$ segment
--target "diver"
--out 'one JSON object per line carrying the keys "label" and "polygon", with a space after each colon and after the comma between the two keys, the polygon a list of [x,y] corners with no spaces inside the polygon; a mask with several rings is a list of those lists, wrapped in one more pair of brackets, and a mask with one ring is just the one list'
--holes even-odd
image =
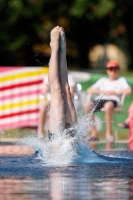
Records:
{"label": "diver", "polygon": [[67,62],[66,57],[66,42],[64,29],[61,27],[57,26],[51,30],[51,40],[50,44],[51,50],[51,55],[49,65],[48,79],[50,87],[51,93],[50,114],[48,137],[51,141],[52,140],[57,132],[65,133],[67,137],[74,137],[76,134],[76,128],[74,128],[77,122],[77,118],[75,108],[73,103],[69,85],[68,80]]}

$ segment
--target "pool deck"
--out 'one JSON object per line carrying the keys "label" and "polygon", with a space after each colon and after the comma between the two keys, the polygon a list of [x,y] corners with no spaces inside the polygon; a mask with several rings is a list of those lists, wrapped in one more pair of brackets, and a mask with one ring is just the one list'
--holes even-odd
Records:
{"label": "pool deck", "polygon": [[16,142],[20,139],[8,138],[1,138],[0,141],[0,156],[20,156],[29,155],[33,155],[34,153],[34,151],[32,147],[25,145],[17,145]]}

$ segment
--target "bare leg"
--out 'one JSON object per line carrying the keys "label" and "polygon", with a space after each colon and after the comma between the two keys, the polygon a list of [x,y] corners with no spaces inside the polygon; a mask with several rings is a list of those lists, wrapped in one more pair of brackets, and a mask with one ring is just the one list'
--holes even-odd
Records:
{"label": "bare leg", "polygon": [[66,52],[66,46],[65,33],[63,28],[61,26],[60,31],[60,43],[59,60],[60,77],[61,88],[62,90],[63,99],[64,97],[65,115],[65,119],[66,123],[72,124],[71,125],[76,123],[77,121],[76,113],[75,108],[73,103],[71,94],[70,89],[68,82],[68,73],[67,69]]}
{"label": "bare leg", "polygon": [[75,123],[76,121],[76,114],[74,106],[72,100],[69,86],[68,81],[67,69],[66,60],[66,49],[65,34],[63,28],[57,27],[55,27],[51,32],[51,44],[50,42],[51,50],[51,56],[49,68],[49,82],[51,90],[51,97],[50,114],[49,131],[53,133],[57,131],[62,131],[65,129],[67,122],[71,125]]}
{"label": "bare leg", "polygon": [[57,25],[51,32],[51,40],[50,44],[51,48],[51,56],[50,60],[48,77],[49,79],[49,83],[51,90],[51,97],[50,112],[49,131],[53,133],[60,130],[61,131],[64,129],[65,125],[64,105],[64,100],[62,94],[60,81],[59,76],[59,56],[58,58],[59,50],[59,43],[60,33],[60,29]]}
{"label": "bare leg", "polygon": [[107,137],[110,136],[108,137],[112,136],[112,126],[113,112],[114,106],[112,102],[107,102],[107,104],[106,102],[104,106],[105,110],[105,114],[106,128],[106,137]]}
{"label": "bare leg", "polygon": [[43,138],[44,130],[44,126],[46,119],[47,110],[49,106],[50,102],[48,101],[44,102],[43,102],[40,109],[39,115],[39,119],[38,132],[38,136],[39,138]]}

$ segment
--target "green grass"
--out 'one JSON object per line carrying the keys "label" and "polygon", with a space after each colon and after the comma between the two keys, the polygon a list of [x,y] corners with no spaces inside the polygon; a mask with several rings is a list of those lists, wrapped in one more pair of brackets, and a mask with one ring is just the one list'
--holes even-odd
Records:
{"label": "green grass", "polygon": [[1,137],[8,138],[16,138],[17,139],[26,137],[30,135],[36,135],[36,131],[28,128],[18,128],[14,129],[10,129],[3,132],[5,133],[1,135]]}
{"label": "green grass", "polygon": [[[120,149],[127,150],[128,148],[128,143],[126,142],[120,143],[114,142],[112,145],[112,149]],[[105,142],[99,142],[101,143],[97,143],[95,148],[96,150],[100,150],[107,149],[107,143]]]}

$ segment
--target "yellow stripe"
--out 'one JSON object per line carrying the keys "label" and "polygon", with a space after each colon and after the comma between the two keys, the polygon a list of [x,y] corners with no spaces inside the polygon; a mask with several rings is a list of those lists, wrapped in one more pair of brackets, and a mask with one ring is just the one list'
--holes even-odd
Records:
{"label": "yellow stripe", "polygon": [[8,81],[14,79],[18,78],[18,79],[22,78],[27,77],[27,78],[33,76],[37,76],[41,74],[45,74],[48,73],[48,67],[45,67],[41,69],[36,71],[29,71],[22,73],[24,72],[17,73],[15,74],[2,77],[0,77],[0,82]]}
{"label": "yellow stripe", "polygon": [[30,105],[37,104],[41,101],[38,99],[34,99],[32,100],[24,101],[10,104],[0,106],[0,110],[10,109],[16,107],[21,107],[27,105],[27,106]]}

